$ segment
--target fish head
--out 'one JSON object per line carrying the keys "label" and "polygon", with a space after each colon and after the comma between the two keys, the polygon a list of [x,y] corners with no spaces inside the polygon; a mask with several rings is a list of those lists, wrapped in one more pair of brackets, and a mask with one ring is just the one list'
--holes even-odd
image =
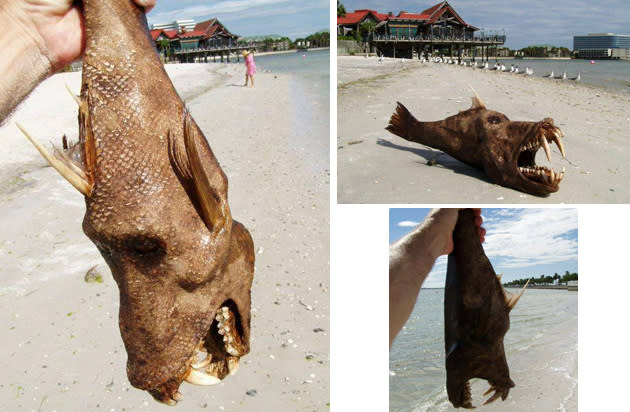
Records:
{"label": "fish head", "polygon": [[564,176],[564,171],[556,171],[546,166],[537,165],[535,161],[536,154],[540,148],[544,149],[547,159],[551,160],[550,144],[556,144],[563,157],[565,156],[564,147],[561,140],[564,135],[560,129],[554,125],[553,119],[546,118],[539,122],[511,121],[505,114],[487,109],[476,95],[473,99],[473,106],[467,111],[460,113],[463,117],[469,117],[469,121],[459,122],[465,129],[463,134],[473,137],[481,151],[481,162],[486,173],[492,180],[504,186],[510,187],[528,193],[540,196],[545,196],[557,191]]}
{"label": "fish head", "polygon": [[[201,132],[187,115],[183,140],[169,134],[168,143],[154,148],[147,147],[143,167],[135,167],[133,158],[126,166],[124,173],[115,173],[116,165],[109,164],[101,170],[97,166],[94,187],[86,201],[87,206],[83,224],[84,231],[95,244],[109,266],[120,291],[119,327],[128,356],[127,367],[128,378],[133,386],[148,391],[159,401],[172,405],[182,398],[178,388],[183,381],[203,385],[215,384],[236,370],[239,358],[249,352],[250,295],[254,263],[253,242],[247,230],[232,218],[227,202],[227,179],[216,162]],[[101,163],[116,163],[104,157]]]}
{"label": "fish head", "polygon": [[485,401],[484,405],[492,402],[500,397],[503,401],[507,398],[510,389],[515,386],[509,375],[509,370],[503,349],[503,338],[491,344],[458,345],[447,357],[447,392],[450,400],[454,407],[473,408],[471,395],[470,378],[481,378],[487,380],[491,387],[482,395],[484,396],[494,391],[493,395]]}

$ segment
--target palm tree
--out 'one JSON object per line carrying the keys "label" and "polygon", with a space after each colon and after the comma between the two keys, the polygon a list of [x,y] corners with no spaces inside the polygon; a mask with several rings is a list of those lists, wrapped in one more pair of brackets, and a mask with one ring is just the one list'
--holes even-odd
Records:
{"label": "palm tree", "polygon": [[158,50],[162,51],[164,58],[165,62],[167,59],[167,52],[169,48],[170,43],[168,39],[163,38],[158,40],[157,41]]}
{"label": "palm tree", "polygon": [[342,17],[346,15],[346,11],[344,5],[340,3],[340,1],[338,0],[337,3],[337,15],[338,17]]}

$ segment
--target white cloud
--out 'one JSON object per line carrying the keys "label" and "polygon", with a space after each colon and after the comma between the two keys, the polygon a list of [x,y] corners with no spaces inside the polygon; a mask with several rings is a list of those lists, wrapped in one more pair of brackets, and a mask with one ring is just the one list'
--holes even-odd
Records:
{"label": "white cloud", "polygon": [[399,227],[415,227],[419,225],[420,223],[421,222],[409,221],[400,221],[402,222],[398,222],[397,225]]}
{"label": "white cloud", "polygon": [[[483,226],[487,231],[484,246],[485,253],[492,262],[496,272],[518,268],[532,268],[536,266],[565,262],[577,259],[578,245],[577,236],[568,236],[572,232],[578,229],[577,209],[498,209],[484,214]],[[424,288],[440,288],[444,286],[448,259],[442,255],[436,262],[423,285]]]}
{"label": "white cloud", "polygon": [[577,229],[577,209],[520,209],[517,215],[500,221],[486,220],[483,224],[487,231],[484,247],[486,253],[489,258],[503,258],[501,266],[508,268],[524,267],[562,262],[576,258],[578,248],[577,239],[567,237],[568,233]]}

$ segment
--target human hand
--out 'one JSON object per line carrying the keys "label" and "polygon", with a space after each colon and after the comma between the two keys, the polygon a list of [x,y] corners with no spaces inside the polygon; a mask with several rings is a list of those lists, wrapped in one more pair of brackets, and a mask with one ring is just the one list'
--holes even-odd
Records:
{"label": "human hand", "polygon": [[[444,208],[442,209],[436,209],[432,211],[428,217],[434,221],[434,224],[439,225],[447,235],[444,247],[439,255],[447,255],[451,253],[454,247],[452,233],[455,227],[457,221],[459,209],[453,208]],[[483,221],[480,208],[473,208],[474,221],[481,243],[485,242],[485,238],[486,230],[481,226]]]}
{"label": "human hand", "polygon": [[[10,2],[12,7],[13,19],[20,22],[24,31],[23,35],[30,38],[38,49],[50,60],[52,72],[56,72],[79,58],[83,52],[85,43],[85,33],[83,25],[83,17],[79,8],[72,0],[19,0]],[[156,0],[133,0],[140,6],[144,7],[147,12],[155,6]]]}

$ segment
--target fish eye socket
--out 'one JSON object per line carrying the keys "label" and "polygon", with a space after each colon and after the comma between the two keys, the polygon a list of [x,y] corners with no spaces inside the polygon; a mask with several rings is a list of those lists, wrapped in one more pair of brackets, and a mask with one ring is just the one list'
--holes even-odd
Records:
{"label": "fish eye socket", "polygon": [[497,124],[502,122],[502,119],[498,116],[491,116],[488,118],[488,122],[491,124]]}
{"label": "fish eye socket", "polygon": [[139,256],[154,256],[163,255],[165,252],[165,248],[162,241],[158,239],[149,237],[134,237],[136,238],[129,239],[127,243],[129,247],[130,251]]}

